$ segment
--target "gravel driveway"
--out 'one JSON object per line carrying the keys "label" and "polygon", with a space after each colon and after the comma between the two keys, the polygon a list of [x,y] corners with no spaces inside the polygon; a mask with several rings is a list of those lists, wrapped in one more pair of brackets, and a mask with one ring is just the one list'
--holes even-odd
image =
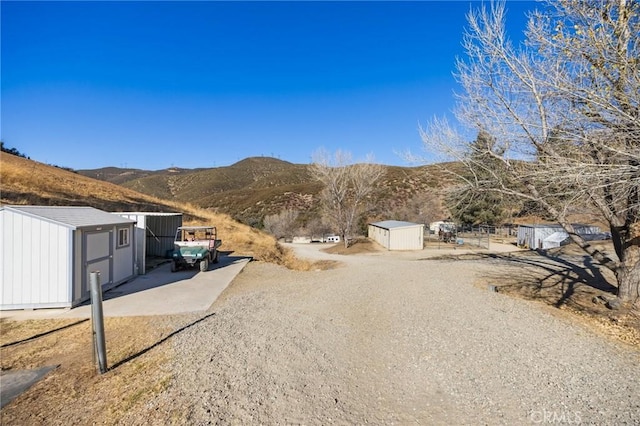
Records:
{"label": "gravel driveway", "polygon": [[499,424],[640,424],[640,350],[619,346],[532,303],[491,292],[473,285],[476,274],[500,267],[497,261],[428,260],[423,252],[400,253],[386,252],[353,256],[327,255],[319,251],[320,245],[299,245],[296,249],[301,257],[341,259],[343,266],[327,271],[295,272],[270,264],[250,263],[212,307],[211,316],[185,329],[172,340],[181,355],[174,366],[175,378],[170,388],[146,405],[145,421],[159,420],[193,424]]}

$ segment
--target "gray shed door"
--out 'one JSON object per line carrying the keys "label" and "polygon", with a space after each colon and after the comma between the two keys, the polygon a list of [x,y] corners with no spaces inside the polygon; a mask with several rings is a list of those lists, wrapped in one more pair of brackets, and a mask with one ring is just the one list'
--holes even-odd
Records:
{"label": "gray shed door", "polygon": [[91,271],[100,271],[100,282],[103,287],[111,283],[113,255],[113,247],[111,235],[110,231],[99,231],[97,232],[90,232],[84,233],[83,249],[84,251],[83,256],[85,268],[83,275],[85,280],[85,289],[89,290],[89,279]]}

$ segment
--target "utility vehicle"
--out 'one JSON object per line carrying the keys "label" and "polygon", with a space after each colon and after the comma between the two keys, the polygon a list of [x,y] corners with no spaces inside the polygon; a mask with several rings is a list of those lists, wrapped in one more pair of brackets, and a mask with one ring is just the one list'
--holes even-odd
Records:
{"label": "utility vehicle", "polygon": [[184,226],[177,229],[172,256],[171,271],[174,272],[181,268],[190,268],[198,265],[201,272],[207,271],[210,263],[217,263],[219,259],[219,253],[218,249],[223,242],[217,238],[217,231],[216,227],[210,226]]}

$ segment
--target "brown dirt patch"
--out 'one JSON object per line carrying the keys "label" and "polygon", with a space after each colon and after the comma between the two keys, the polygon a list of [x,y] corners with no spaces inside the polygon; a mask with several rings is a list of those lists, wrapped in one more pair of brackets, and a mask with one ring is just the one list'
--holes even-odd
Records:
{"label": "brown dirt patch", "polygon": [[338,243],[331,246],[321,251],[331,254],[351,255],[358,254],[374,253],[378,252],[383,251],[382,247],[381,247],[369,239],[367,238],[360,238],[350,245],[349,247],[345,248],[344,243]]}
{"label": "brown dirt patch", "polygon": [[[148,397],[165,389],[170,383],[169,361],[174,355],[170,344],[162,344],[172,330],[167,319],[161,321],[153,317],[132,317],[128,318],[105,318],[107,357],[109,371],[101,376],[98,372],[93,358],[91,322],[87,320],[45,320],[13,321],[5,319],[0,321],[1,333],[0,363],[2,371],[31,369],[54,365],[60,366],[1,410],[0,420],[1,424],[83,424],[90,423],[89,419],[100,419],[100,423],[115,424],[127,412],[145,401]],[[63,408],[65,416],[51,416]]]}

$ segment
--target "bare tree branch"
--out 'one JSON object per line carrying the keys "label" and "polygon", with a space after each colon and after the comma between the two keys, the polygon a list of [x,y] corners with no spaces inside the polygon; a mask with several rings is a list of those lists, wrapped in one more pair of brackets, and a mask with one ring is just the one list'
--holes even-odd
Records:
{"label": "bare tree branch", "polygon": [[[466,166],[468,172],[459,174],[458,192],[495,192],[535,203],[565,228],[573,240],[597,260],[614,271],[618,280],[620,302],[640,308],[640,2],[628,0],[560,0],[547,2],[543,9],[530,14],[524,44],[515,47],[505,35],[505,3],[497,2],[469,13],[463,44],[467,55],[456,62],[456,76],[463,89],[457,96],[456,119],[465,129],[488,133],[495,141],[491,144],[474,144],[470,138],[444,120],[434,119],[420,132],[426,147]],[[618,259],[607,259],[574,231],[567,218],[568,212],[585,203],[594,206],[610,226]]]}
{"label": "bare tree branch", "polygon": [[311,170],[313,176],[325,186],[321,194],[325,214],[331,224],[338,229],[346,247],[354,233],[359,218],[367,209],[366,202],[376,187],[376,183],[384,173],[384,167],[374,163],[372,157],[368,157],[363,163],[351,164],[351,157],[349,153],[342,151],[337,151],[333,157],[325,151],[320,150],[314,154]]}

